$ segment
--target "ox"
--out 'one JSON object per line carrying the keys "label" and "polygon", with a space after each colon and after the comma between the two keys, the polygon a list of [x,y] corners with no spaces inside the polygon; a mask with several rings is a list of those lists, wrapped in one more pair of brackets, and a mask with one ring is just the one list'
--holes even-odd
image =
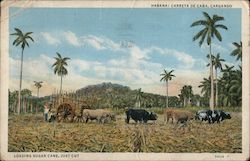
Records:
{"label": "ox", "polygon": [[126,117],[125,122],[128,123],[129,123],[130,118],[131,118],[137,123],[138,121],[141,122],[147,123],[148,120],[157,120],[157,115],[154,113],[150,112],[150,113],[147,111],[143,109],[129,109],[124,113],[126,113]]}
{"label": "ox", "polygon": [[171,118],[173,124],[174,120],[175,120],[177,124],[180,123],[185,123],[189,120],[193,119],[194,118],[194,114],[193,114],[190,112],[185,110],[175,109],[166,109],[164,113],[164,122],[168,122]]}
{"label": "ox", "polygon": [[97,120],[97,122],[102,123],[104,123],[110,120],[116,121],[115,120],[115,114],[112,112],[108,110],[104,109],[84,109],[82,112],[82,117],[85,118],[87,124],[88,120]]}

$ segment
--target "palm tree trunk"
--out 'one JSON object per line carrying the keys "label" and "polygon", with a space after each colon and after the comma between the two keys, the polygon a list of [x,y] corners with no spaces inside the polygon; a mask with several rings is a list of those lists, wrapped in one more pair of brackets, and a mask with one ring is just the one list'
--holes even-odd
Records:
{"label": "palm tree trunk", "polygon": [[30,111],[32,114],[33,112],[33,101],[31,99]]}
{"label": "palm tree trunk", "polygon": [[17,99],[15,102],[15,108],[14,106],[15,113],[17,113],[18,101]]}
{"label": "palm tree trunk", "polygon": [[39,89],[38,87],[37,94],[38,99],[39,97]]}
{"label": "palm tree trunk", "polygon": [[184,105],[182,106],[186,107],[187,100],[185,96],[184,97],[184,103],[183,101]]}
{"label": "palm tree trunk", "polygon": [[26,109],[27,113],[29,113],[30,107],[30,101],[28,96],[27,101],[27,111]]}
{"label": "palm tree trunk", "polygon": [[167,93],[166,100],[166,106],[168,109],[168,81],[166,81],[166,95]]}
{"label": "palm tree trunk", "polygon": [[217,108],[218,106],[218,85],[217,74],[217,70],[215,67],[215,78],[216,92],[215,105]]}
{"label": "palm tree trunk", "polygon": [[24,107],[24,113],[26,114],[27,103],[26,96],[24,99],[24,104],[23,109]]}
{"label": "palm tree trunk", "polygon": [[60,89],[60,97],[62,93],[62,74],[61,76]]}
{"label": "palm tree trunk", "polygon": [[213,110],[214,110],[214,86],[213,71],[212,57],[211,48],[211,42],[209,46],[210,52],[210,72],[211,82],[211,86],[210,101],[210,109]]}
{"label": "palm tree trunk", "polygon": [[20,82],[19,86],[18,99],[18,103],[17,112],[19,116],[21,109],[21,96],[22,82],[22,76],[23,62],[23,54],[24,48],[22,48],[21,58],[21,62],[20,75]]}

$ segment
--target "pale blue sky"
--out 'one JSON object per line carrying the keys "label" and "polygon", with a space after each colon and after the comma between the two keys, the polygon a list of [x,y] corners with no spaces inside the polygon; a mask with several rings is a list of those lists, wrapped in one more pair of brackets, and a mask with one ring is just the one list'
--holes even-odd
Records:
{"label": "pale blue sky", "polygon": [[[207,11],[210,15],[215,14],[223,16],[226,20],[221,22],[228,27],[229,31],[219,30],[223,38],[222,42],[215,40],[213,42],[213,52],[217,53],[220,52],[222,58],[226,59],[229,64],[238,64],[230,54],[233,49],[232,42],[239,42],[241,39],[241,9],[168,9],[164,8],[132,9],[111,8],[98,9],[88,8],[70,9],[62,8],[58,9],[40,8],[31,8],[20,11],[20,8],[10,8],[10,23],[9,27],[10,33],[14,32],[14,28],[18,27],[24,32],[32,31],[35,43],[30,43],[30,48],[25,48],[25,58],[26,64],[24,72],[24,87],[33,89],[32,84],[33,80],[43,80],[45,83],[44,89],[58,88],[59,80],[53,73],[51,66],[56,52],[71,58],[69,65],[69,74],[65,79],[65,89],[71,90],[80,88],[86,85],[109,81],[131,86],[132,89],[141,87],[144,91],[149,92],[164,94],[163,83],[159,82],[160,78],[159,74],[165,69],[169,70],[174,69],[176,77],[173,81],[170,90],[174,96],[178,93],[182,85],[189,84],[198,92],[197,85],[207,73],[208,69],[205,65],[207,60],[205,56],[208,51],[205,46],[199,47],[198,42],[193,42],[192,37],[202,28],[198,27],[190,28],[191,23],[198,19],[203,19],[202,11]],[[10,73],[11,80],[10,89],[16,88],[16,82],[19,76],[18,66],[10,66]],[[11,63],[17,64],[20,54],[20,49],[10,45],[10,53]],[[129,48],[123,47],[129,43],[133,43]],[[10,37],[10,43],[11,45],[15,37]],[[32,64],[34,69],[29,69]],[[47,94],[44,90],[44,95]]]}

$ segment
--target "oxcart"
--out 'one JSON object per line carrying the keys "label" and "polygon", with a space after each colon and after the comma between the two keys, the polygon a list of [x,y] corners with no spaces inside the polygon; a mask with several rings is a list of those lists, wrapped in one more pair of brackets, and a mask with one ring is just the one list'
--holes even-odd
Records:
{"label": "oxcart", "polygon": [[54,109],[53,109],[57,122],[73,122],[75,117],[83,115],[82,114],[82,109],[88,107],[88,103],[87,105],[86,101],[81,100],[76,101],[70,98],[62,98],[61,101],[56,102],[58,103],[54,103]]}

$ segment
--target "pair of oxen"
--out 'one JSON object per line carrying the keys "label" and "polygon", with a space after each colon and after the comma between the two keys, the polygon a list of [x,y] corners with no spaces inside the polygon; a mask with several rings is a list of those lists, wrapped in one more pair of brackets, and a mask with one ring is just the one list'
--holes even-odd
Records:
{"label": "pair of oxen", "polygon": [[203,121],[208,121],[208,123],[215,123],[215,122],[219,123],[224,120],[227,119],[231,119],[231,116],[229,112],[225,112],[222,110],[207,110],[209,109],[204,110],[200,110],[196,112],[196,114],[191,113],[190,111],[173,109],[166,109],[164,117],[164,121],[165,119],[167,122],[171,119],[172,119],[172,123],[175,119],[177,124],[180,123],[184,123],[188,121],[189,120],[194,120],[192,119]]}
{"label": "pair of oxen", "polygon": [[[216,122],[219,123],[224,120],[227,119],[231,119],[231,117],[230,113],[222,111],[223,110],[201,110],[197,112],[194,114],[191,112],[186,110],[182,110],[178,109],[169,108],[164,111],[164,122],[168,122],[171,120],[173,124],[174,120],[177,124],[180,123],[185,123],[189,120],[191,120],[196,119],[194,120],[209,121],[207,122],[212,123]],[[153,120],[153,121],[157,120],[158,117],[157,114],[153,113],[154,112],[149,112],[143,109],[130,109],[125,112],[126,113],[126,117],[125,122],[128,124],[131,117],[135,122],[142,122],[147,123],[148,120]]]}
{"label": "pair of oxen", "polygon": [[[81,113],[81,115],[78,115],[74,116],[72,121],[75,122],[83,122],[87,123],[90,120],[95,120],[99,123],[104,123],[112,121],[115,121],[116,117],[115,118],[115,113],[109,110],[105,109],[83,109]],[[52,122],[56,120],[56,114],[53,114],[49,115],[49,122]]]}

